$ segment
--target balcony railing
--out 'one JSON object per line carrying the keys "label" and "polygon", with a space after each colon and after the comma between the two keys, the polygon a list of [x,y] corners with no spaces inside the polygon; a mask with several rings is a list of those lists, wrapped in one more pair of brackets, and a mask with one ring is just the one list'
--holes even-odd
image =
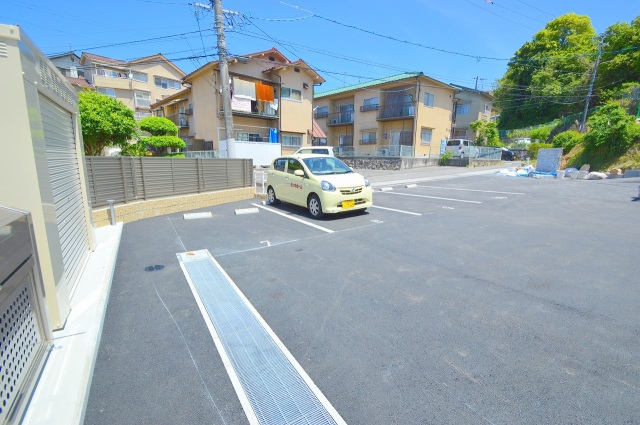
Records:
{"label": "balcony railing", "polygon": [[[233,115],[242,116],[253,117],[267,119],[278,119],[278,110],[274,109],[269,103],[265,102],[251,101],[251,105],[249,109],[240,109],[232,104],[232,111]],[[223,111],[220,111],[220,114],[223,114]]]}
{"label": "balcony railing", "polygon": [[378,108],[378,120],[386,120],[402,118],[415,116],[415,107],[414,102],[405,102],[403,103],[395,103],[387,104],[383,105]]}
{"label": "balcony railing", "polygon": [[339,146],[344,147],[349,146],[353,146],[353,135],[343,135],[339,137]]}
{"label": "balcony railing", "polygon": [[314,118],[326,118],[328,115],[329,114],[328,111],[316,111],[314,114]]}
{"label": "balcony railing", "polygon": [[186,113],[179,113],[177,114],[169,115],[167,118],[180,128],[188,128],[189,126]]}
{"label": "balcony railing", "polygon": [[354,120],[354,111],[347,111],[349,112],[344,112],[332,113],[327,115],[327,126],[332,126],[348,124],[353,124]]}
{"label": "balcony railing", "polygon": [[367,104],[369,105],[364,105],[360,106],[360,111],[363,112],[375,110],[377,110],[379,109],[379,105],[377,104]]}

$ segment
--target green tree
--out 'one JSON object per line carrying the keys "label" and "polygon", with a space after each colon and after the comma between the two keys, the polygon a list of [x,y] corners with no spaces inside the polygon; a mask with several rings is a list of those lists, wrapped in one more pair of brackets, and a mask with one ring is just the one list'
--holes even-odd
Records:
{"label": "green tree", "polygon": [[85,90],[78,94],[79,107],[85,154],[94,156],[101,155],[103,149],[108,146],[117,146],[124,147],[135,135],[136,124],[133,111],[119,101],[94,91]]}
{"label": "green tree", "polygon": [[610,157],[624,154],[635,140],[640,139],[640,124],[635,123],[635,117],[627,113],[620,105],[613,103],[604,106],[588,118],[587,122],[589,131],[584,136],[584,141],[585,147],[594,153],[601,156]]}
{"label": "green tree", "polygon": [[509,63],[506,73],[499,82],[499,87],[494,93],[497,105],[501,108],[500,128],[519,128],[534,124],[548,122],[562,115],[578,112],[583,105],[582,101],[586,95],[585,87],[588,83],[589,71],[592,65],[597,46],[593,40],[595,33],[589,17],[570,13],[551,21],[528,42],[519,49]]}
{"label": "green tree", "polygon": [[495,122],[488,122],[479,120],[471,123],[470,124],[471,129],[475,132],[476,136],[476,141],[478,145],[485,146],[502,146],[499,137],[499,133]]}
{"label": "green tree", "polygon": [[[609,27],[604,34],[604,42],[602,54],[602,60],[598,68],[596,88],[600,88],[608,90],[615,90],[615,88],[624,84],[636,83],[640,82],[640,48],[640,15],[630,23],[617,23]],[[606,101],[606,96],[601,100]]]}
{"label": "green tree", "polygon": [[141,138],[140,143],[143,145],[148,146],[157,154],[162,150],[168,148],[181,149],[185,147],[185,142],[177,136],[178,128],[175,124],[168,119],[163,117],[147,117],[139,121],[139,127],[141,130],[151,134],[151,136]]}

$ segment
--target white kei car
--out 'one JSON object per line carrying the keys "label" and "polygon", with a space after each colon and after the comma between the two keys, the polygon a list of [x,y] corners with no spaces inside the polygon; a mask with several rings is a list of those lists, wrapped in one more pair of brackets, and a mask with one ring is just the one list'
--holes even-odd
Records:
{"label": "white kei car", "polygon": [[329,214],[355,210],[363,211],[372,205],[372,190],[369,180],[357,173],[336,157],[325,155],[289,155],[276,158],[271,164],[267,176],[267,196],[269,204],[277,204],[280,200],[300,206],[306,207],[313,218],[320,218],[325,214]]}

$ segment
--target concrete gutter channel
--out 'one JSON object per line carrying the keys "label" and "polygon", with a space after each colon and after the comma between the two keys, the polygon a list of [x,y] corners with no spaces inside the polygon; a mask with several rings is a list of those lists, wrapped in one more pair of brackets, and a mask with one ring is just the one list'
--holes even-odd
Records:
{"label": "concrete gutter channel", "polygon": [[[147,303],[156,305],[161,291],[176,292],[169,284],[176,285],[182,281],[179,265],[156,265],[153,259],[169,253],[175,257],[177,243],[182,244],[171,226],[160,229],[141,224],[146,232],[161,233],[153,238],[163,244],[147,248],[142,241],[132,240],[121,222],[114,226],[105,226],[97,229],[98,248],[90,257],[72,300],[72,311],[64,330],[54,333],[54,345],[31,401],[23,419],[23,424],[75,424],[100,422],[100,412],[125,408],[135,412],[137,400],[152,400],[159,405],[189,403],[187,396],[202,399],[202,393],[186,384],[201,388],[210,385],[221,386],[224,395],[233,399],[235,394],[217,354],[211,351],[210,336],[198,334],[204,326],[198,312],[189,312],[193,299],[180,299],[182,308],[178,313],[188,326],[182,341],[166,341],[167,352],[148,352],[146,347],[154,347],[148,340],[128,340],[133,329],[143,325],[155,327],[156,331],[147,338],[164,339],[163,326],[174,329],[177,320],[163,304],[157,316],[146,317],[145,324],[126,322],[135,319],[136,310]],[[439,180],[494,173],[498,169],[507,168],[507,164],[469,169],[454,167],[436,167],[405,169],[397,171],[379,170],[357,170],[370,179],[374,188],[433,180]],[[133,394],[130,406],[107,406],[108,400],[95,400],[93,417],[84,420],[91,388],[98,388],[100,393],[127,391],[126,379],[141,379],[148,374],[160,373],[158,385],[146,394]],[[175,349],[185,349],[187,335],[198,341],[197,346],[186,347],[192,359],[199,357],[204,362],[210,362],[221,370],[221,374],[213,378],[213,382],[202,376],[170,376],[182,366],[192,371],[193,365],[176,365],[175,370],[152,371],[155,366],[163,363],[172,364],[171,351]],[[207,418],[189,416],[165,418],[166,423],[210,423],[212,418],[246,422],[240,404],[220,406],[209,392],[204,398],[206,406],[199,409],[211,409],[211,416]],[[94,376],[96,360],[99,356],[106,362],[127,355],[140,357],[135,370],[122,371],[123,376]],[[166,267],[175,281],[162,283],[163,287],[152,285],[155,292],[142,292],[152,274],[137,273],[145,268],[158,269]],[[121,344],[129,343],[124,353],[116,351],[123,348],[101,342],[105,317],[118,317],[118,329],[107,326],[112,334],[109,343],[115,338],[121,340]],[[112,281],[128,280],[129,289],[110,296]],[[107,315],[107,301],[113,314]],[[167,311],[173,321],[166,321]],[[139,252],[142,246],[149,252]],[[140,281],[131,281],[132,276]],[[135,270],[137,274],[128,275]]]}

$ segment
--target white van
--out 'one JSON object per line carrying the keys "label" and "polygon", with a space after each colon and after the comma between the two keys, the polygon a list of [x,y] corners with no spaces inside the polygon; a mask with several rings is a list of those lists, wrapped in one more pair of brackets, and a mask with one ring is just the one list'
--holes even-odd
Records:
{"label": "white van", "polygon": [[477,158],[479,155],[479,149],[474,142],[466,139],[452,139],[447,142],[447,144],[444,150],[452,153],[454,157],[470,157]]}
{"label": "white van", "polygon": [[302,147],[297,150],[293,153],[294,155],[299,154],[322,154],[327,155],[334,156],[333,146],[314,146],[310,147]]}

